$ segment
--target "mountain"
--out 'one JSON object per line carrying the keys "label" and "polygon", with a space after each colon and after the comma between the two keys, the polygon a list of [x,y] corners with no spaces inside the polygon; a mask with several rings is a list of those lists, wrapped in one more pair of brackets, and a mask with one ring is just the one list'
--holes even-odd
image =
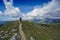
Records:
{"label": "mountain", "polygon": [[10,21],[0,21],[0,24],[5,24],[9,22]]}
{"label": "mountain", "polygon": [[[60,38],[60,31],[59,33],[60,29],[60,23],[58,23],[52,24],[54,23],[50,24],[44,24],[31,22],[27,21],[23,21],[22,24],[22,26],[27,38],[27,40],[30,40],[28,39],[32,36],[35,40],[59,40]],[[59,37],[58,38],[58,36],[59,36]]]}
{"label": "mountain", "polygon": [[45,22],[48,23],[59,23],[60,21],[60,19],[55,19],[49,18],[45,18]]}
{"label": "mountain", "polygon": [[[9,21],[11,22],[6,23],[6,21],[2,22],[6,24],[3,25],[0,25],[0,40],[12,40],[11,37],[12,39],[14,35],[17,34],[18,37],[19,34],[19,29],[18,25],[19,27],[18,22],[14,21]],[[20,36],[19,35],[19,37],[20,37]],[[1,38],[2,37],[4,38]]]}
{"label": "mountain", "polygon": [[60,21],[60,19],[54,19],[50,18],[40,19],[35,18],[31,19],[32,22],[41,23],[59,23]]}
{"label": "mountain", "polygon": [[[60,40],[60,23],[56,23],[48,24],[37,23],[26,21],[24,21],[20,22],[22,23],[22,29],[24,32],[26,36],[27,40],[30,40],[31,35],[35,40]],[[4,39],[9,39],[10,38],[15,34],[13,33],[18,33],[19,36],[19,25],[18,21],[12,21],[10,22],[9,22],[1,27],[0,26],[0,31],[2,31],[3,29],[4,32],[2,33],[0,33],[0,35],[3,34],[1,35],[5,34],[5,32],[6,31],[9,31],[7,32],[11,34],[7,35],[10,36]],[[16,31],[15,32],[11,32],[12,29],[16,29]]]}
{"label": "mountain", "polygon": [[7,22],[5,21],[0,21],[0,24],[5,24]]}
{"label": "mountain", "polygon": [[33,19],[30,21],[34,22],[38,22],[42,20],[40,19]]}

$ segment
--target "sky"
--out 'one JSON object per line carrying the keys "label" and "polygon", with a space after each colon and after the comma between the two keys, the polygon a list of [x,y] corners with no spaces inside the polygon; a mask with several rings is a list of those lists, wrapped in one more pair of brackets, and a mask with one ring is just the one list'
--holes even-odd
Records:
{"label": "sky", "polygon": [[[57,18],[60,18],[60,5],[59,5],[60,4],[60,0],[13,0],[13,2],[9,2],[9,0],[7,0],[7,2],[5,2],[6,0],[3,1],[3,0],[0,0],[0,21],[13,21],[13,20],[16,20],[19,19],[19,18],[21,16],[23,20],[30,20],[30,19],[34,19],[35,17],[39,19],[44,19],[48,17],[48,18],[54,18],[57,19]],[[11,0],[10,1],[11,1]],[[8,2],[9,2],[9,3]]]}
{"label": "sky", "polygon": [[[47,3],[51,1],[52,0],[13,0],[13,6],[16,7],[20,8],[23,13],[25,13],[32,10],[34,7],[35,6],[40,5],[41,6],[45,3]],[[4,11],[5,10],[5,6],[4,5],[3,0],[0,0],[0,11]],[[9,0],[7,0],[7,1],[8,1]]]}

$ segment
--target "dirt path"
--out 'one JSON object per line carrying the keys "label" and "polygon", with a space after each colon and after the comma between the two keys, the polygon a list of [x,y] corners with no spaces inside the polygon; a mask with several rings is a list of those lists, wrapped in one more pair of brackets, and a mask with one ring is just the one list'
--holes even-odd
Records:
{"label": "dirt path", "polygon": [[22,29],[22,23],[19,22],[19,31],[21,36],[21,40],[26,40],[25,34],[24,33]]}

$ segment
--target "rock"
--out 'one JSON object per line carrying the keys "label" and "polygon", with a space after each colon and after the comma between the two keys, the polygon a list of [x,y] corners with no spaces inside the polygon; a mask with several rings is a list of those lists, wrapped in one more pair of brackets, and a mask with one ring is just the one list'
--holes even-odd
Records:
{"label": "rock", "polygon": [[35,40],[31,35],[30,40]]}
{"label": "rock", "polygon": [[7,32],[9,31],[5,31],[5,34],[9,33]]}
{"label": "rock", "polygon": [[11,40],[19,40],[17,33],[16,33],[12,36]]}
{"label": "rock", "polygon": [[1,33],[3,32],[5,31],[1,31]]}
{"label": "rock", "polygon": [[12,29],[11,32],[15,32],[16,30],[17,29]]}

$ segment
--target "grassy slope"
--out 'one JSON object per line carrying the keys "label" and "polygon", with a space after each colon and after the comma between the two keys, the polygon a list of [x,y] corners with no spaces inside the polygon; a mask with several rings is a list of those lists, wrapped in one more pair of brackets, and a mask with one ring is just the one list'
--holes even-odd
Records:
{"label": "grassy slope", "polygon": [[[4,37],[5,35],[6,30],[7,32],[8,30],[8,37],[7,37],[3,40],[8,40],[15,34],[13,33],[18,33],[19,35],[19,31],[18,22],[14,21],[15,22],[10,22],[4,25],[1,25],[0,28],[0,32],[3,31],[5,31],[1,33],[0,34],[1,35]],[[12,29],[16,29],[16,31],[15,32],[11,32]],[[9,33],[10,33],[10,34],[9,35]]]}
{"label": "grassy slope", "polygon": [[34,23],[25,21],[21,23],[23,24],[23,29],[26,35],[27,39],[28,40],[29,40],[32,35],[36,40],[60,40],[60,24],[48,24],[50,25],[42,24]]}
{"label": "grassy slope", "polygon": [[[60,24],[48,24],[50,25],[44,24],[34,23],[26,21],[23,21],[22,23],[23,31],[25,32],[27,39],[28,40],[29,40],[31,36],[34,36],[32,37],[36,39],[34,40],[60,40]],[[18,28],[18,22],[10,22],[7,24],[3,26],[5,27],[0,27],[0,31],[4,30],[5,31],[9,30],[7,31],[11,32],[11,29],[17,29],[16,33],[19,33]],[[13,35],[12,32],[11,35]],[[16,26],[15,27],[15,25],[16,25]],[[4,33],[3,32],[3,34],[4,34]]]}

